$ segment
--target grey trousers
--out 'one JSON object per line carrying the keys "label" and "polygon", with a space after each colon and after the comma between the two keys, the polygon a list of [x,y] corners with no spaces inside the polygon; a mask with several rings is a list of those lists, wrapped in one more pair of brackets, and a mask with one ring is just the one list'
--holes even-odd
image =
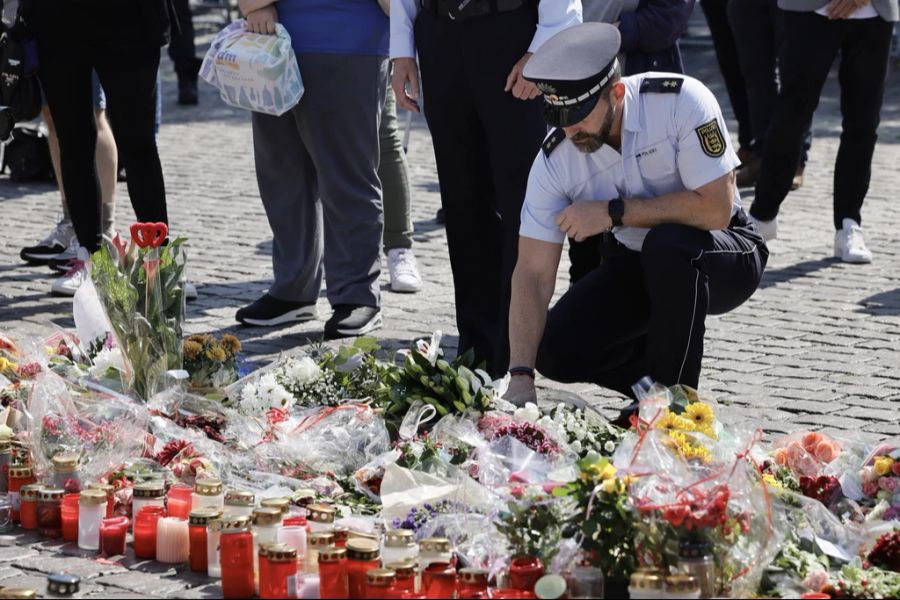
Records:
{"label": "grey trousers", "polygon": [[380,306],[379,279],[381,264],[380,249],[384,225],[381,187],[377,174],[379,159],[379,126],[385,98],[388,69],[387,57],[354,55],[298,54],[297,58],[306,91],[297,106],[280,117],[256,113],[252,115],[255,164],[260,195],[274,236],[273,251],[274,282],[268,293],[279,300],[315,303],[325,274],[327,297],[332,306],[343,304]]}
{"label": "grey trousers", "polygon": [[412,248],[413,226],[410,209],[410,189],[406,156],[403,150],[397,115],[395,95],[389,85],[379,133],[380,141],[380,161],[378,173],[383,189],[384,213],[384,247],[385,251],[397,248]]}

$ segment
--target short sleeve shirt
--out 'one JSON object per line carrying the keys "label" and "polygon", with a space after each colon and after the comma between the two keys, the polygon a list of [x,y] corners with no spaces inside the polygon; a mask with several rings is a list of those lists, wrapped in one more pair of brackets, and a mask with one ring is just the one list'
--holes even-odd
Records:
{"label": "short sleeve shirt", "polygon": [[[521,216],[520,236],[562,244],[565,236],[555,223],[556,217],[565,207],[574,202],[623,198],[650,198],[677,191],[695,190],[735,169],[740,163],[732,144],[719,105],[711,91],[698,80],[686,76],[651,72],[623,78],[625,90],[621,154],[606,144],[594,153],[583,153],[567,138],[548,150],[546,142],[532,165]],[[617,227],[613,231],[616,238],[630,249],[640,252],[647,228]],[[735,189],[732,214],[740,211],[740,195]]]}

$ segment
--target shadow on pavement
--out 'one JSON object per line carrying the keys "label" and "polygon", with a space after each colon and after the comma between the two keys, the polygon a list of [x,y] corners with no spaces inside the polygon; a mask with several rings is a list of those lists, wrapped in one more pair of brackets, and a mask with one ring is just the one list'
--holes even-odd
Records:
{"label": "shadow on pavement", "polygon": [[855,312],[873,315],[895,316],[900,315],[900,287],[895,289],[876,294],[862,300],[857,303],[861,306]]}
{"label": "shadow on pavement", "polygon": [[777,269],[767,269],[764,273],[762,280],[759,286],[762,289],[774,286],[775,285],[810,276],[818,272],[831,267],[839,263],[837,259],[833,258],[823,259],[809,260]]}

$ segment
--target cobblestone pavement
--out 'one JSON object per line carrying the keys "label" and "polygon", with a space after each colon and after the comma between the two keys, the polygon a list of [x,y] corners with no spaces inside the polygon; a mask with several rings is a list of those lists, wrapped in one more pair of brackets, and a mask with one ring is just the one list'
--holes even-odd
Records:
{"label": "cobblestone pavement", "polygon": [[[805,185],[786,200],[762,287],[749,302],[727,315],[708,319],[705,365],[701,389],[731,406],[734,413],[772,433],[795,428],[820,428],[858,437],[900,436],[900,216],[889,207],[896,201],[900,155],[900,71],[893,69],[890,76],[864,217],[867,240],[876,257],[873,265],[845,265],[832,259],[831,193],[833,167],[840,131],[839,95],[834,72],[824,92],[814,123],[814,140]],[[190,238],[190,276],[199,288],[200,299],[188,305],[188,332],[234,332],[243,340],[250,359],[262,365],[282,351],[300,348],[321,338],[323,321],[274,330],[236,327],[233,312],[265,291],[271,276],[271,238],[255,182],[248,114],[224,106],[210,87],[201,83],[201,106],[183,109],[175,104],[174,76],[166,58],[163,76],[164,122],[159,139],[169,198],[170,214],[175,231]],[[426,288],[416,296],[389,292],[386,268],[382,275],[385,327],[377,333],[385,349],[400,348],[438,328],[450,334],[445,338],[451,350],[455,342],[451,278],[443,229],[433,221],[440,200],[430,139],[422,118],[415,118],[409,151],[417,254]],[[51,275],[47,269],[26,266],[17,259],[20,248],[44,237],[59,210],[58,192],[50,185],[17,185],[2,177],[0,187],[0,329],[15,336],[44,335],[54,327],[72,327],[71,300],[50,297]],[[127,559],[118,564],[103,564],[83,558],[62,558],[78,552],[68,545],[17,535],[20,547],[0,548],[0,586],[39,586],[45,573],[65,568],[87,579],[83,594],[110,597],[146,596],[213,597],[221,591],[203,579],[175,576],[175,568]],[[730,107],[701,21],[693,25],[684,44],[688,72],[712,86],[730,119]],[[542,380],[543,388],[568,390],[590,399],[604,414],[613,414],[625,400],[588,385],[558,386]],[[124,184],[120,184],[117,218],[121,231],[133,219]],[[556,292],[563,292],[568,281],[562,266]],[[323,296],[319,311],[327,316],[330,310]]]}

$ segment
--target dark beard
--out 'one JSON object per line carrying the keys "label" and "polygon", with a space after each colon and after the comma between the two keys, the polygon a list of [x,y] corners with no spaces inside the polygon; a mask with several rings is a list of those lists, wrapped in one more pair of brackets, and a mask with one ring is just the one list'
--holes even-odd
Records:
{"label": "dark beard", "polygon": [[571,138],[571,140],[578,150],[584,153],[592,153],[597,151],[608,142],[609,137],[615,115],[611,109],[605,116],[599,132],[595,133],[580,132]]}

